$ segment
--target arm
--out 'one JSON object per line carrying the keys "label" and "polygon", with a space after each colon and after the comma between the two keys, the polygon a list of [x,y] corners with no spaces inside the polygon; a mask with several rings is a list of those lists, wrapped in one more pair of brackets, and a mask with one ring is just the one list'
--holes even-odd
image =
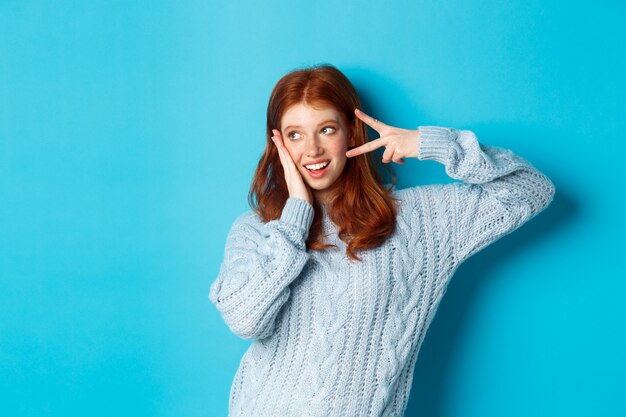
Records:
{"label": "arm", "polygon": [[284,207],[280,218],[266,223],[244,216],[238,218],[228,235],[224,257],[218,277],[211,285],[209,296],[210,301],[215,304],[229,328],[240,337],[246,339],[261,339],[269,336],[273,333],[276,316],[290,296],[289,284],[300,274],[309,257],[305,243],[314,214],[312,205],[303,199],[289,198]]}
{"label": "arm", "polygon": [[472,131],[430,126],[420,126],[418,156],[422,160],[435,160],[445,165],[446,172],[450,177],[464,182],[448,184],[438,189],[451,208],[454,250],[457,261],[461,262],[482,249],[492,242],[513,231],[547,207],[552,200],[555,192],[554,184],[548,178],[524,159],[503,148],[481,145]]}
{"label": "arm", "polygon": [[[442,234],[437,242],[447,242],[452,239],[452,254],[458,264],[497,239],[514,230],[541,211],[552,201],[556,189],[551,181],[527,161],[504,148],[480,145],[472,131],[432,126],[420,126],[416,131],[389,126],[355,108],[355,116],[381,134],[379,138],[346,152],[346,157],[353,157],[385,146],[382,163],[394,162],[403,164],[406,157],[416,157],[422,160],[432,159],[444,164],[448,175],[464,182],[420,187],[403,192],[405,196],[412,200],[420,195],[425,199],[424,204],[442,210],[435,210]],[[413,212],[421,206],[413,201]]]}

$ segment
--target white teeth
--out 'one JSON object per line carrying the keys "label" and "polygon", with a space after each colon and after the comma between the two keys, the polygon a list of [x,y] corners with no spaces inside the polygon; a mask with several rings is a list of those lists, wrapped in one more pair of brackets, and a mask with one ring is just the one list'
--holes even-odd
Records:
{"label": "white teeth", "polygon": [[318,164],[305,165],[306,168],[310,170],[317,170],[321,169],[325,167],[329,164],[329,161],[325,161],[327,162],[318,163]]}

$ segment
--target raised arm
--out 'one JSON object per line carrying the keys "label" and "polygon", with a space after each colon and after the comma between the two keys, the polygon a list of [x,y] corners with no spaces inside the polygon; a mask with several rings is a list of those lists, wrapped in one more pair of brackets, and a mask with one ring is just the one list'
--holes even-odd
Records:
{"label": "raised arm", "polygon": [[215,304],[229,328],[240,337],[246,339],[264,339],[273,333],[277,314],[290,296],[289,284],[300,274],[309,257],[305,244],[313,217],[313,206],[303,199],[289,198],[284,207],[280,218],[263,224],[253,213],[247,213],[236,220],[228,235],[224,257],[217,279],[211,284],[209,296],[210,301]]}
{"label": "raised arm", "polygon": [[441,219],[452,239],[454,256],[459,263],[497,239],[514,230],[541,211],[552,201],[555,191],[553,183],[529,162],[510,151],[500,147],[481,145],[472,131],[433,126],[421,126],[416,130],[402,129],[387,125],[356,109],[355,114],[364,122],[380,133],[380,137],[348,152],[347,157],[353,157],[385,146],[382,162],[404,163],[404,158],[414,157],[424,160],[435,160],[445,165],[446,173],[452,178],[464,181],[460,183],[442,184],[426,187],[437,204],[442,204],[447,219]]}
{"label": "raised arm", "polygon": [[446,172],[450,177],[464,182],[448,184],[440,188],[441,198],[446,199],[452,210],[454,247],[457,261],[461,262],[499,238],[511,232],[544,209],[552,201],[555,191],[553,183],[530,163],[507,149],[493,146],[480,145],[473,131],[431,126],[418,127],[420,141],[418,158],[422,160],[435,160],[445,165]]}

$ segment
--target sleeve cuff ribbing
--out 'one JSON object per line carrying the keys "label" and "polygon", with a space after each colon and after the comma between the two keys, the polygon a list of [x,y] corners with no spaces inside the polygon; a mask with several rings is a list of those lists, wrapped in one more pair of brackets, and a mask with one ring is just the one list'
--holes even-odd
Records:
{"label": "sleeve cuff ribbing", "polygon": [[420,142],[418,152],[418,159],[423,160],[434,160],[443,163],[447,160],[450,153],[453,148],[451,145],[454,143],[457,137],[457,133],[455,129],[435,126],[419,126],[418,129],[420,133]]}
{"label": "sleeve cuff ribbing", "polygon": [[305,240],[313,220],[314,214],[313,206],[307,201],[302,199],[289,197],[286,202],[282,212],[280,220],[286,223],[303,229]]}

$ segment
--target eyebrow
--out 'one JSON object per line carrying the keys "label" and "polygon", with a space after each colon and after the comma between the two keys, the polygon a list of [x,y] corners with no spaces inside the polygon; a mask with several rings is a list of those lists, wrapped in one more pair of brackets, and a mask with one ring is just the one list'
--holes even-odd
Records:
{"label": "eyebrow", "polygon": [[[328,119],[318,124],[318,127],[325,124],[330,123],[340,124],[334,119]],[[287,130],[291,128],[299,128],[302,126],[295,125],[291,125],[286,127],[282,130]]]}

